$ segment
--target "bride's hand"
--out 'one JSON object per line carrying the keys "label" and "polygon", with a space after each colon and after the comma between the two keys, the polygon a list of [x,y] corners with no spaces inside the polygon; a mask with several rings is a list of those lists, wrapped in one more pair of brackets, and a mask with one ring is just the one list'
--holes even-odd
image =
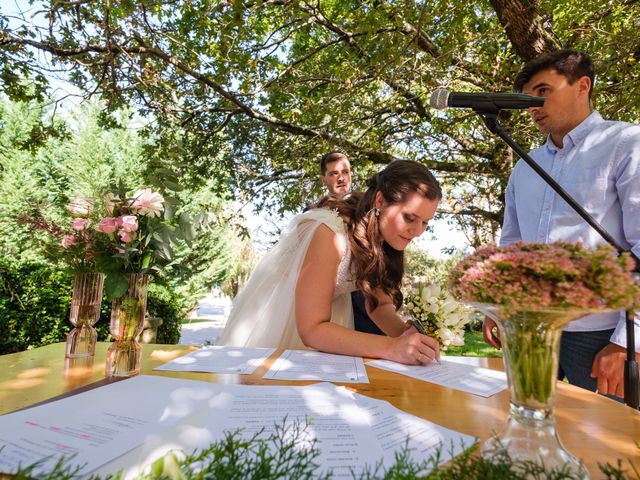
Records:
{"label": "bride's hand", "polygon": [[401,335],[395,339],[388,359],[401,363],[411,365],[428,364],[435,360],[440,360],[439,343],[434,339],[428,336],[418,333],[413,325]]}

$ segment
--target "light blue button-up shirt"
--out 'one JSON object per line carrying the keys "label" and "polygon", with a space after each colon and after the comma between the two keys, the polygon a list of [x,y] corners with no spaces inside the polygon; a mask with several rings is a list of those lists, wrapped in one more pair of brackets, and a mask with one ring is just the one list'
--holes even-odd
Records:
{"label": "light blue button-up shirt", "polygon": [[[640,125],[603,120],[598,112],[594,112],[564,137],[562,148],[558,148],[549,136],[545,144],[531,152],[530,156],[582,206],[587,210],[622,247],[640,256]],[[548,243],[561,240],[579,242],[588,247],[606,242],[524,161],[520,159],[512,172],[506,191],[506,206],[500,244],[507,245],[519,241]],[[593,331],[615,328],[611,342],[626,346],[626,332],[623,311],[584,317],[565,326],[566,331]],[[635,320],[636,350],[640,352],[640,315]]]}

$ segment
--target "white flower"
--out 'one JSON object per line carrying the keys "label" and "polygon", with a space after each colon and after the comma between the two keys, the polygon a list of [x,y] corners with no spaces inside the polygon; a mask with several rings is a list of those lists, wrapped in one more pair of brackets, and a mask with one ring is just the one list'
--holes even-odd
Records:
{"label": "white flower", "polygon": [[458,325],[460,321],[460,317],[457,315],[453,313],[450,314],[445,316],[443,320],[444,324],[450,326],[454,326]]}
{"label": "white flower", "polygon": [[460,332],[455,332],[451,338],[451,345],[456,346],[463,346],[464,344],[464,335]]}
{"label": "white flower", "polygon": [[159,216],[164,209],[164,198],[159,193],[153,192],[149,187],[136,192],[134,195],[134,201],[132,205],[132,210],[146,216],[153,216],[151,217]]}
{"label": "white flower", "polygon": [[93,201],[87,197],[77,196],[71,202],[67,207],[68,211],[74,215],[81,216],[86,216],[90,214],[93,210]]}
{"label": "white flower", "polygon": [[448,297],[443,303],[443,314],[447,314],[452,312],[458,308],[459,304],[459,302],[455,301],[452,297]]}

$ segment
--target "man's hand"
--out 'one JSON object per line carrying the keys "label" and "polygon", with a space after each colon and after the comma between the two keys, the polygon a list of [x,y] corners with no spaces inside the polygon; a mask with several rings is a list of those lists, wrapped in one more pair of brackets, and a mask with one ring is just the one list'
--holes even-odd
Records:
{"label": "man's hand", "polygon": [[[626,357],[626,349],[616,344],[610,343],[599,352],[595,357],[592,366],[591,378],[597,378],[597,389],[599,393],[613,395],[624,398],[624,364]],[[640,362],[640,354],[636,352],[636,360]]]}
{"label": "man's hand", "polygon": [[483,335],[485,342],[491,345],[497,349],[501,349],[501,344],[500,340],[498,336],[498,327],[496,322],[489,318],[486,315],[483,324]]}

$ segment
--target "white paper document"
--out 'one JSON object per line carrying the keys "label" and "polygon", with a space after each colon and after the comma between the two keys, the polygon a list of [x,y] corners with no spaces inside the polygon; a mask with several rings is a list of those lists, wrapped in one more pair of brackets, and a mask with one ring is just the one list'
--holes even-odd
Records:
{"label": "white paper document", "polygon": [[453,457],[459,454],[465,449],[471,447],[478,439],[446,428],[410,414],[396,408],[386,401],[379,400],[358,394],[353,395],[359,406],[366,409],[370,416],[372,431],[383,452],[385,468],[395,464],[395,454],[406,446],[411,460],[418,464],[436,453],[439,447],[441,464],[447,462]]}
{"label": "white paper document", "polygon": [[154,370],[172,371],[183,371],[240,374],[251,374],[276,350],[272,348],[246,348],[222,346],[205,346],[198,350],[177,358],[167,363],[155,368]]}
{"label": "white paper document", "polygon": [[263,377],[267,379],[282,380],[310,380],[351,383],[369,383],[363,359],[359,357],[331,354],[314,351],[300,350],[285,350]]}
{"label": "white paper document", "polygon": [[0,472],[12,472],[20,466],[26,466],[45,459],[34,471],[36,477],[39,472],[50,471],[60,457],[74,455],[73,464],[85,465],[81,473],[87,473],[142,444],[149,435],[163,431],[206,407],[212,395],[212,384],[159,377],[139,376],[128,380],[121,381],[60,400],[6,415],[0,416]]}
{"label": "white paper document", "polygon": [[[0,417],[0,471],[13,472],[19,467],[47,459],[34,471],[35,475],[49,471],[61,455],[75,454],[71,464],[84,465],[80,474],[106,475],[122,471],[125,478],[134,475],[170,450],[191,451],[208,447],[211,443],[224,438],[226,432],[240,431],[241,436],[249,438],[261,431],[263,437],[273,431],[276,424],[288,428],[295,424],[305,428],[295,448],[307,448],[314,441],[320,454],[314,461],[320,466],[318,473],[331,471],[334,478],[353,478],[351,471],[358,473],[381,462],[385,468],[395,464],[395,453],[403,448],[408,438],[411,458],[419,462],[431,455],[436,447],[441,447],[441,461],[445,462],[474,441],[471,437],[451,431],[396,409],[387,403],[358,395],[328,383],[305,386],[263,386],[216,384],[155,376],[138,376],[57,401]],[[279,455],[279,445],[271,445],[272,454]]]}
{"label": "white paper document", "polygon": [[421,380],[485,397],[491,396],[507,388],[507,380],[504,372],[468,365],[446,360],[446,357],[441,357],[439,364],[434,362],[427,365],[406,365],[386,360],[376,360],[367,362],[367,365],[409,376]]}
{"label": "white paper document", "polygon": [[[314,440],[321,454],[315,460],[322,472],[332,471],[332,478],[353,478],[350,469],[360,470],[365,464],[373,464],[383,456],[383,451],[371,434],[369,415],[366,409],[360,408],[354,400],[351,393],[344,389],[339,389],[329,383],[328,386],[231,386],[225,392],[229,394],[226,405],[220,405],[220,413],[212,412],[206,423],[209,430],[218,432],[235,430],[241,428],[243,437],[250,437],[259,431],[264,430],[263,436],[273,432],[275,425],[281,425],[286,417],[286,427],[306,426],[304,433],[296,444],[297,448],[308,448]],[[276,445],[273,454],[278,454]]]}

